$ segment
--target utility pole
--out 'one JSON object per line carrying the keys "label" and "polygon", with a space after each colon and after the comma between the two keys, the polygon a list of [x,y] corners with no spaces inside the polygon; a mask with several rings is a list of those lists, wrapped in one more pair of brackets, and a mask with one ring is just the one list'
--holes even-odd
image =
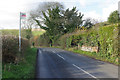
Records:
{"label": "utility pole", "polygon": [[19,31],[19,52],[21,52],[21,11],[20,13],[20,20]]}
{"label": "utility pole", "polygon": [[26,19],[26,13],[21,13],[20,11],[20,19],[19,32],[19,52],[21,52],[21,25],[22,19]]}
{"label": "utility pole", "polygon": [[120,19],[120,0],[118,3],[118,9],[119,21]]}

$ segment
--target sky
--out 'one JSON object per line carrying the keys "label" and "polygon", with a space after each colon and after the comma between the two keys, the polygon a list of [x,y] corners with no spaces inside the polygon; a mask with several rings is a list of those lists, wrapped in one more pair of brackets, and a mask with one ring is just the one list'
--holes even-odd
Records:
{"label": "sky", "polygon": [[24,12],[28,14],[30,13],[28,12],[34,9],[36,9],[39,4],[39,3],[44,2],[54,2],[52,1],[62,2],[67,10],[67,8],[68,8],[72,9],[74,5],[75,6],[76,6],[80,13],[84,14],[84,18],[90,18],[95,19],[99,21],[107,21],[107,19],[111,12],[115,11],[113,10],[118,10],[118,3],[120,0],[1,0],[0,3],[0,29],[19,29],[19,18],[20,12]]}

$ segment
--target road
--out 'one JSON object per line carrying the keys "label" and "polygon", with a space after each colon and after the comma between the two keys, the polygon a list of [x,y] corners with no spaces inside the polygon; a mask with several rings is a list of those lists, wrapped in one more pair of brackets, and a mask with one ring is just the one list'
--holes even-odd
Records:
{"label": "road", "polygon": [[[78,54],[67,51],[61,49],[53,48],[39,48],[38,51],[37,56],[36,73],[36,78],[78,78],[80,79],[85,78],[89,78],[88,80],[92,79],[96,79],[100,80],[98,79],[108,78],[108,80],[119,80],[117,79],[118,77],[118,66],[116,66],[112,64],[97,60],[91,58]],[[111,79],[112,78],[114,79]]]}

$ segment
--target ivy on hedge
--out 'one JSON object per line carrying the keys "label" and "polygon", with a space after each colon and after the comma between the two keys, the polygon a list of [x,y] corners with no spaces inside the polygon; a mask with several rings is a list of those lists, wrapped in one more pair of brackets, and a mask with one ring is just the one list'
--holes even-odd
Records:
{"label": "ivy on hedge", "polygon": [[100,50],[98,51],[102,54],[103,54],[107,55],[104,57],[109,57],[111,58],[118,55],[118,47],[117,49],[118,45],[117,47],[118,41],[118,26],[117,24],[114,24],[110,25],[98,27],[100,28],[97,30],[91,29],[88,31],[84,31],[83,33],[79,34],[66,34],[62,36],[59,40],[59,42],[60,46],[65,48],[65,47],[69,48],[70,47],[74,47],[78,45],[78,43],[81,47],[83,45],[95,47],[98,46]]}

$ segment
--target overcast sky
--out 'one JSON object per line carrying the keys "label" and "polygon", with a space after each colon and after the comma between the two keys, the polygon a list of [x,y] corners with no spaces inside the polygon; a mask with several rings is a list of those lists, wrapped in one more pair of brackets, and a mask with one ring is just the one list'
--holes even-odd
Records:
{"label": "overcast sky", "polygon": [[79,11],[83,14],[84,14],[85,19],[86,17],[90,17],[101,21],[106,21],[107,19],[107,18],[111,12],[118,9],[118,3],[120,0],[1,0],[0,3],[0,30],[1,28],[4,29],[18,29],[19,27],[19,13],[22,12],[26,12],[28,15],[28,13],[31,9],[35,9],[41,1],[42,2],[46,2],[51,1],[51,2],[55,1],[62,2],[64,4],[65,8],[70,8],[70,9],[74,6],[76,6]]}

